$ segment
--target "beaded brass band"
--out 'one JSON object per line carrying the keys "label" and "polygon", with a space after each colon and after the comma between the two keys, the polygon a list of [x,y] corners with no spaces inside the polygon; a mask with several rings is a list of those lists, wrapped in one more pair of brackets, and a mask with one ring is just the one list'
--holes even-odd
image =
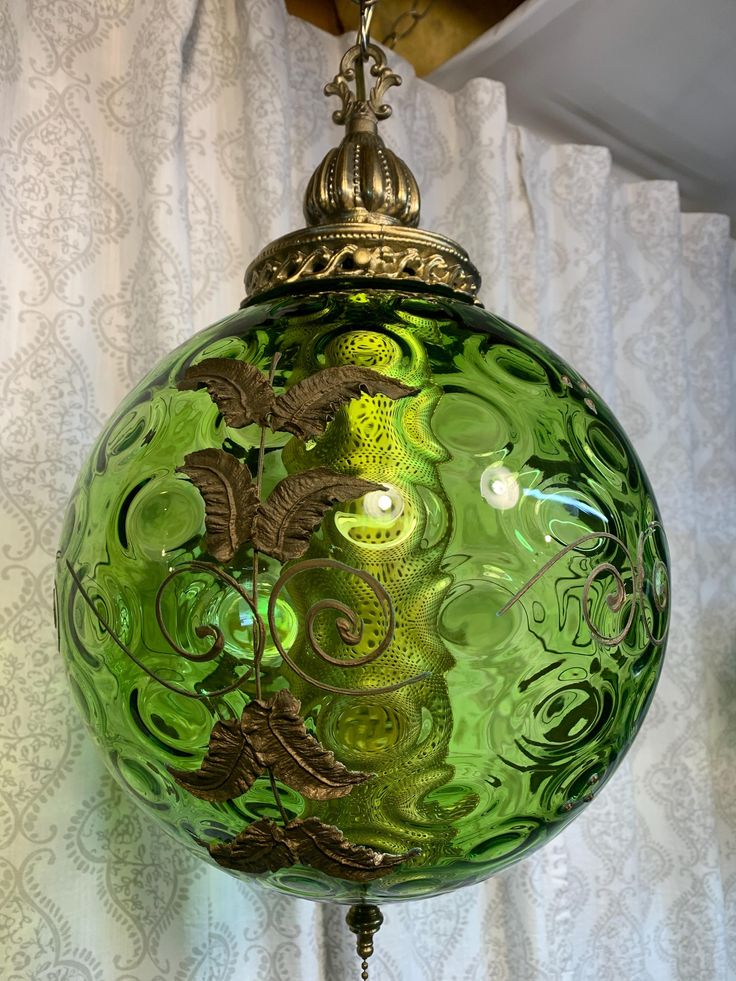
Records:
{"label": "beaded brass band", "polygon": [[267,245],[247,269],[245,277],[246,292],[251,296],[280,285],[299,282],[303,280],[342,277],[374,277],[419,281],[434,285],[441,285],[474,297],[479,289],[480,275],[461,246],[442,236],[424,230],[372,223],[324,226],[303,229],[284,236]]}

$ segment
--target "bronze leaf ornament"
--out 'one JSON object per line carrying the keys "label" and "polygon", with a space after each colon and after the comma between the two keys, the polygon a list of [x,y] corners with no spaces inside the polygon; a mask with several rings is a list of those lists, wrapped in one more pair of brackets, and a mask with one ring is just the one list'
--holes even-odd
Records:
{"label": "bronze leaf ornament", "polygon": [[281,480],[264,504],[259,506],[253,522],[253,543],[256,549],[283,562],[300,557],[308,548],[311,536],[321,522],[325,514],[335,503],[349,501],[361,497],[370,492],[383,489],[383,485],[359,478],[337,473],[325,467],[319,467],[301,473],[289,475]]}
{"label": "bronze leaf ornament", "polygon": [[244,737],[277,778],[306,797],[316,800],[324,800],[345,796],[356,786],[371,778],[371,774],[348,770],[307,731],[300,715],[301,704],[288,689],[282,689],[268,702],[256,701],[247,706],[243,713],[241,724]]}
{"label": "bronze leaf ornament", "polygon": [[[361,882],[381,877],[420,851],[390,854],[350,842],[339,829],[312,816],[290,820],[282,803],[276,780],[310,800],[323,801],[346,796],[373,775],[348,769],[306,729],[299,700],[286,688],[266,697],[262,695],[261,663],[267,628],[258,609],[258,557],[262,553],[288,566],[273,589],[269,602],[268,624],[273,640],[288,666],[315,687],[354,696],[397,689],[425,678],[425,674],[379,689],[338,688],[305,674],[280,645],[273,621],[272,601],[289,578],[316,563],[354,573],[368,584],[385,610],[387,630],[385,641],[364,657],[337,660],[316,647],[316,653],[329,663],[347,668],[374,661],[392,641],[394,618],[392,601],[379,582],[363,570],[354,570],[330,559],[294,561],[303,557],[317,528],[331,507],[385,488],[381,484],[322,466],[284,476],[264,501],[261,493],[267,429],[287,432],[304,441],[323,434],[340,408],[356,398],[380,396],[397,401],[418,391],[370,369],[354,366],[323,369],[277,396],[272,386],[280,355],[275,354],[268,376],[252,365],[226,358],[210,358],[188,368],[178,386],[182,390],[205,388],[229,427],[240,428],[255,423],[261,430],[256,478],[245,464],[221,447],[190,452],[178,470],[189,478],[200,493],[205,506],[205,548],[221,563],[232,563],[245,544],[252,549],[251,591],[223,572],[246,600],[254,620],[253,663],[255,694],[238,719],[221,720],[213,726],[205,755],[197,770],[168,769],[179,785],[197,798],[223,803],[248,793],[258,779],[267,773],[282,823],[264,817],[248,825],[229,841],[208,843],[210,854],[221,866],[249,874],[261,874],[297,864],[309,865],[335,877]],[[343,642],[354,647],[361,639],[362,623],[355,613],[327,598],[320,605],[341,613],[335,625]],[[313,611],[307,617],[307,635],[314,649]],[[203,637],[211,628],[202,626],[195,631]],[[162,633],[169,636],[161,617]]]}
{"label": "bronze leaf ornament", "polygon": [[179,390],[194,390],[205,387],[220,411],[228,426],[239,428],[255,423],[264,426],[273,406],[274,398],[272,387],[265,375],[255,366],[241,361],[225,358],[215,358],[205,360],[189,367],[178,384]]}
{"label": "bronze leaf ornament", "polygon": [[248,792],[255,781],[267,768],[243,733],[241,720],[217,721],[211,732],[208,749],[199,769],[195,771],[185,771],[169,768],[171,774],[182,787],[195,796],[209,801],[225,801],[233,799]]}
{"label": "bronze leaf ornament", "polygon": [[287,431],[301,439],[308,439],[322,435],[337,411],[344,404],[365,394],[372,396],[380,394],[394,400],[415,394],[418,390],[370,369],[357,366],[346,365],[337,367],[326,368],[297,383],[275,400],[269,424],[274,431]]}
{"label": "bronze leaf ornament", "polygon": [[268,700],[255,700],[247,705],[238,721],[219,722],[214,726],[205,758],[197,771],[169,770],[177,782],[197,797],[215,801],[229,800],[248,792],[258,776],[270,769],[276,778],[310,799],[323,800],[345,796],[350,793],[353,787],[370,779],[371,774],[349,771],[307,731],[300,714],[300,702],[285,688]]}
{"label": "bronze leaf ornament", "polygon": [[284,829],[268,818],[264,818],[250,824],[231,841],[206,843],[211,856],[223,867],[248,874],[261,874],[291,866],[298,860],[295,851],[291,846]]}
{"label": "bronze leaf ornament", "polygon": [[416,394],[417,390],[371,369],[350,365],[326,368],[295,384],[283,394],[276,396],[269,379],[255,366],[233,359],[215,358],[205,360],[188,368],[178,386],[180,390],[193,390],[205,387],[229,427],[238,428],[254,423],[271,428],[275,432],[286,431],[301,439],[309,439],[323,434],[339,408],[364,394],[371,396],[379,394],[394,400]]}
{"label": "bronze leaf ornament", "polygon": [[186,474],[199,491],[205,504],[206,548],[219,561],[225,563],[230,562],[239,548],[250,540],[252,523],[258,503],[258,494],[247,466],[222,449],[204,449],[187,455],[183,466],[177,468],[178,472]]}
{"label": "bronze leaf ornament", "polygon": [[297,864],[303,864],[320,870],[328,875],[353,881],[368,881],[385,875],[395,866],[403,863],[419,854],[418,848],[399,854],[383,853],[366,846],[350,843],[336,827],[325,824],[315,817],[291,821],[282,828],[268,819],[262,819],[250,825],[231,841],[212,843],[208,846],[210,854],[222,866],[233,870],[255,874],[271,871]]}

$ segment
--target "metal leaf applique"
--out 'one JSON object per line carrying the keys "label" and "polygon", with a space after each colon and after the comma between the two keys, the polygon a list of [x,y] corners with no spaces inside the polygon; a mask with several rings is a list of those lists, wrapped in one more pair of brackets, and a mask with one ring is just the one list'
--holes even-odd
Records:
{"label": "metal leaf applique", "polygon": [[311,535],[320,523],[324,515],[334,503],[350,501],[373,491],[383,489],[382,485],[363,479],[337,473],[324,466],[301,473],[290,475],[281,480],[264,504],[260,505],[253,522],[252,539],[255,548],[283,562],[300,557],[307,549]]}
{"label": "metal leaf applique", "polygon": [[351,844],[336,827],[325,824],[315,817],[294,820],[283,828],[268,819],[262,819],[249,826],[232,841],[212,843],[208,847],[213,858],[224,867],[246,873],[257,874],[275,870],[299,863],[318,869],[331,876],[359,882],[378,878],[389,873],[394,867],[419,854],[418,848],[399,855],[379,852],[366,846]]}
{"label": "metal leaf applique", "polygon": [[298,856],[288,840],[286,832],[271,820],[265,818],[257,821],[247,827],[229,842],[210,843],[208,847],[210,854],[222,867],[249,874],[260,874],[290,866],[296,863]]}
{"label": "metal leaf applique", "polygon": [[321,435],[339,408],[346,403],[365,394],[373,396],[379,394],[395,400],[414,394],[419,390],[367,368],[349,365],[324,369],[296,384],[285,393],[275,399],[269,424],[274,431],[287,431],[303,440]]}
{"label": "metal leaf applique", "polygon": [[220,802],[235,798],[247,792],[265,768],[243,735],[240,720],[219,721],[213,727],[207,752],[200,768],[196,771],[183,771],[169,768],[169,771],[179,784],[196,797],[206,800]]}
{"label": "metal leaf applique", "polygon": [[193,390],[204,386],[221,412],[228,426],[240,428],[252,423],[265,424],[274,402],[274,394],[267,378],[256,366],[237,360],[225,358],[214,358],[205,360],[188,368],[178,386],[179,390]]}
{"label": "metal leaf applique", "polygon": [[316,816],[291,822],[287,827],[290,844],[296,848],[300,863],[320,870],[329,875],[355,881],[366,881],[380,877],[390,872],[392,868],[419,854],[419,849],[413,849],[403,854],[394,854],[375,851],[369,847],[350,843],[336,827],[324,824]]}
{"label": "metal leaf applique", "polygon": [[239,547],[250,539],[252,524],[258,501],[256,490],[248,467],[222,449],[205,449],[188,454],[182,467],[176,469],[186,474],[199,490],[205,503],[206,549],[221,562],[229,562]]}
{"label": "metal leaf applique", "polygon": [[198,771],[169,770],[177,782],[194,795],[203,799],[214,801],[230,800],[247,792],[259,776],[269,768],[275,776],[288,786],[312,800],[325,800],[348,795],[355,786],[371,778],[371,774],[348,770],[307,731],[300,715],[300,702],[286,688],[267,700],[254,700],[246,706],[239,720],[215,723],[205,757]]}
{"label": "metal leaf applique", "polygon": [[348,770],[307,731],[300,715],[300,703],[288,690],[283,689],[267,702],[255,700],[244,709],[241,723],[244,736],[262,760],[283,783],[310,799],[323,800],[346,796],[352,791],[353,787],[370,779],[371,774]]}

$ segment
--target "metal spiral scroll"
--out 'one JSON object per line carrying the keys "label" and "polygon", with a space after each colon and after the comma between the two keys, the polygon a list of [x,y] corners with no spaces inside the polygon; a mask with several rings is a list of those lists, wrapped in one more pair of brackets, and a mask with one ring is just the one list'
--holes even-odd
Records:
{"label": "metal spiral scroll", "polygon": [[[617,544],[623,551],[632,571],[632,592],[627,594],[623,573],[610,562],[602,562],[593,568],[585,580],[581,605],[583,618],[593,637],[605,646],[616,647],[624,641],[630,631],[638,606],[649,642],[659,646],[665,641],[666,629],[659,637],[654,634],[648,619],[644,602],[644,584],[646,577],[643,554],[646,542],[660,526],[660,522],[651,522],[639,536],[635,560],[626,544],[617,536],[608,532],[595,532],[580,537],[565,547],[544,565],[498,612],[499,616],[504,614],[524,596],[559,560],[585,543],[607,539]],[[590,612],[589,598],[591,589],[596,580],[609,574],[615,582],[614,590],[604,597],[609,608],[614,614],[620,612],[627,600],[631,601],[627,619],[622,629],[614,637],[603,634],[593,622]],[[661,598],[654,582],[653,603],[659,613],[667,607],[668,595],[666,590]],[[660,570],[666,572],[666,568],[661,560],[657,558],[653,572],[654,577]]]}
{"label": "metal spiral scroll", "polygon": [[[214,565],[197,561],[184,564],[172,570],[159,587],[155,600],[156,617],[163,636],[176,654],[191,662],[200,663],[213,660],[218,657],[224,647],[224,638],[221,629],[212,623],[195,627],[196,636],[203,638],[210,636],[214,638],[212,645],[207,651],[199,654],[187,651],[176,642],[163,621],[162,598],[167,585],[177,576],[196,569],[211,574],[233,588],[253,612],[254,636],[254,659],[256,664],[265,644],[265,628],[251,598],[234,578]],[[68,559],[66,565],[77,589],[103,629],[111,638],[120,650],[141,670],[158,683],[176,694],[203,701],[228,694],[242,687],[252,674],[253,666],[233,683],[210,692],[204,693],[193,692],[174,684],[159,676],[141,661],[120,638],[97,608]]]}
{"label": "metal spiral scroll", "polygon": [[[384,653],[392,641],[395,629],[395,612],[390,597],[380,582],[368,573],[331,559],[314,559],[300,562],[285,571],[276,582],[269,599],[268,622],[274,644],[288,666],[304,681],[322,690],[352,696],[384,694],[423,680],[430,675],[426,672],[388,686],[359,689],[329,685],[304,671],[293,659],[281,643],[276,623],[275,610],[278,599],[286,584],[296,575],[315,569],[331,569],[356,576],[370,588],[377,599],[386,619],[386,634],[375,649],[361,658],[343,659],[334,657],[322,648],[316,636],[315,625],[317,617],[327,611],[337,612],[335,627],[341,640],[350,647],[360,642],[364,625],[359,615],[347,605],[336,599],[328,598],[313,604],[306,615],[306,633],[311,649],[327,664],[348,669],[361,667],[374,661]],[[254,646],[254,665],[234,682],[213,691],[204,693],[193,692],[167,681],[152,670],[125,644],[99,610],[71,564],[68,560],[67,567],[77,589],[103,629],[120,649],[138,668],[167,689],[182,696],[199,700],[218,698],[242,687],[250,678],[256,665],[260,664],[266,637],[265,625],[252,598],[237,580],[213,564],[195,561],[183,564],[172,570],[159,586],[155,599],[155,614],[161,633],[174,653],[192,663],[202,663],[215,660],[224,648],[224,635],[216,624],[203,624],[194,629],[199,638],[212,637],[213,641],[208,650],[198,653],[188,651],[178,643],[165,623],[162,601],[166,588],[177,576],[194,571],[205,572],[222,581],[236,592],[249,608],[253,616]]]}
{"label": "metal spiral scroll", "polygon": [[306,631],[311,649],[320,659],[331,665],[348,669],[360,667],[375,661],[391,644],[395,628],[395,612],[390,597],[381,583],[368,573],[332,559],[319,558],[301,561],[285,570],[275,584],[269,598],[268,613],[269,626],[274,644],[290,669],[304,681],[313,686],[332,693],[352,696],[384,694],[418,682],[429,676],[427,672],[387,686],[359,689],[330,685],[309,674],[296,663],[281,643],[278,633],[275,616],[276,605],[282,591],[292,578],[304,572],[330,569],[356,576],[369,587],[377,599],[386,619],[386,634],[375,649],[363,657],[342,659],[333,657],[322,648],[315,634],[315,621],[322,612],[331,611],[339,614],[335,621],[335,627],[341,639],[347,646],[353,647],[360,642],[364,625],[362,618],[346,604],[334,598],[323,599],[311,605],[306,616]]}

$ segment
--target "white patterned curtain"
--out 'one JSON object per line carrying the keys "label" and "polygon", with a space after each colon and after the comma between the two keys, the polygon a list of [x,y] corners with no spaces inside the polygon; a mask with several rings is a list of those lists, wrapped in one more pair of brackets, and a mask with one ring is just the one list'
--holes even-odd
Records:
{"label": "white patterned curtain", "polygon": [[[115,788],[73,710],[55,645],[51,606],[53,563],[65,501],[98,429],[128,389],[171,347],[238,306],[244,265],[266,241],[301,224],[300,198],[313,166],[337,136],[320,86],[335,73],[344,44],[287,15],[280,0],[6,0],[0,3],[0,315],[3,321],[0,375],[0,591],[0,978],[37,981],[335,981],[359,974],[343,910],[289,899],[231,879],[184,854]],[[604,148],[549,144],[507,123],[503,86],[478,79],[453,96],[415,79],[403,65],[405,80],[385,129],[388,142],[412,164],[424,193],[423,225],[462,240],[483,272],[485,305],[541,337],[576,365],[611,403],[640,452],[662,507],[672,549],[674,623],[662,681],[638,743],[604,793],[569,829],[533,857],[482,885],[430,901],[389,907],[371,967],[374,981],[667,981],[736,978],[736,666],[733,622],[736,519],[734,352],[734,248],[724,216],[680,213],[676,185],[662,182],[616,184]]]}

